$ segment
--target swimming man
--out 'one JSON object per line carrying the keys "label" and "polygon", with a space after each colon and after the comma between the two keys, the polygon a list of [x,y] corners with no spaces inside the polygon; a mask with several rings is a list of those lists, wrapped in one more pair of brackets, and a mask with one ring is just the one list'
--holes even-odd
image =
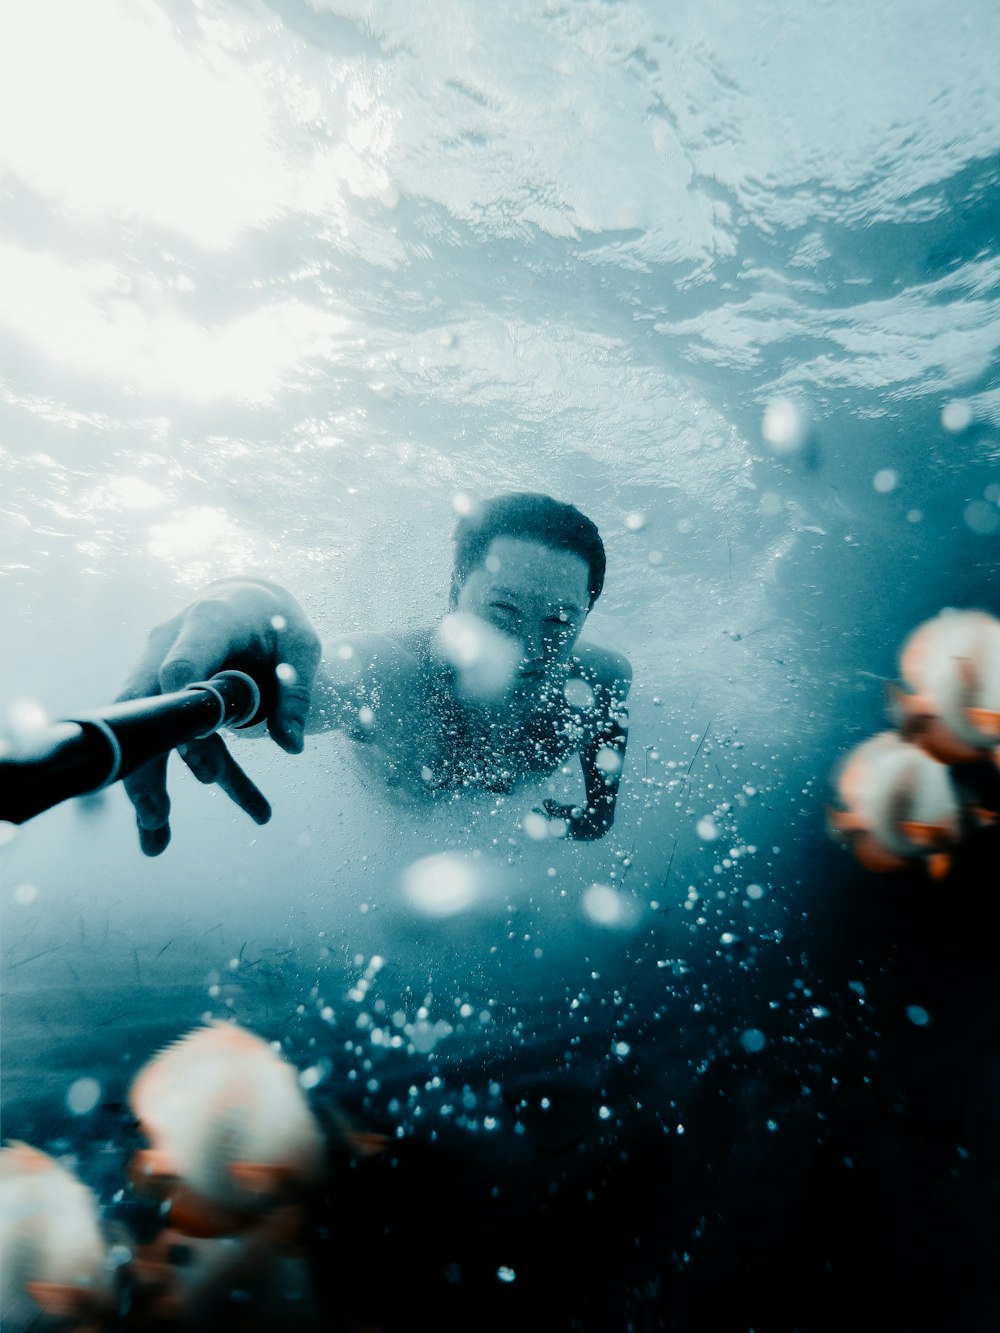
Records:
{"label": "swimming man", "polygon": [[[325,650],[302,608],[286,590],[263,578],[237,577],[220,580],[177,616],[152,631],[146,652],[122,691],[123,700],[167,692],[207,678],[235,657],[246,656],[275,673],[277,691],[266,729],[289,754],[302,752],[305,732],[344,731],[387,785],[411,796],[431,797],[472,787],[506,793],[523,779],[551,774],[575,752],[581,759],[585,796],[579,807],[546,801],[543,809],[575,839],[599,839],[612,826],[627,738],[625,702],[631,680],[630,664],[622,654],[579,640],[584,623],[603,587],[606,559],[598,528],[576,508],[540,494],[514,493],[489,499],[457,523],[449,614],[438,626],[406,634],[368,633],[337,638]],[[183,747],[181,756],[200,782],[216,784],[257,822],[265,823],[271,811],[263,795],[237,765],[217,734]],[[132,775],[124,784],[135,809],[142,851],[158,856],[170,841],[165,755]]]}

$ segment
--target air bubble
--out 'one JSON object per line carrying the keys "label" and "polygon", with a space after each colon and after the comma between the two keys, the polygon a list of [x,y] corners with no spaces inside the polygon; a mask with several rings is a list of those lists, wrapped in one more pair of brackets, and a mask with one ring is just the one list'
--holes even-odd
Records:
{"label": "air bubble", "polygon": [[941,423],[945,430],[955,433],[963,431],[972,423],[972,410],[970,404],[963,400],[956,399],[949,402],[943,407],[941,414]]}
{"label": "air bubble", "polygon": [[804,406],[788,398],[776,398],[769,403],[764,411],[760,433],[776,454],[794,453],[801,448],[809,432],[809,416]]}
{"label": "air bubble", "polygon": [[890,468],[880,470],[874,475],[873,482],[873,486],[876,491],[880,493],[887,493],[892,491],[898,485],[899,477],[897,472]]}
{"label": "air bubble", "polygon": [[995,534],[1000,526],[1000,513],[995,505],[990,504],[982,500],[975,500],[966,506],[963,516],[967,527],[978,535],[989,536]]}
{"label": "air bubble", "polygon": [[545,816],[537,812],[531,811],[523,818],[523,826],[526,836],[533,840],[540,841],[548,838],[549,828],[549,821]]}
{"label": "air bubble", "polygon": [[478,880],[473,867],[460,857],[446,853],[438,853],[416,860],[405,870],[403,877],[403,887],[413,906],[426,915],[434,917],[452,916],[467,909],[477,900]]}
{"label": "air bubble", "polygon": [[606,884],[594,883],[582,895],[582,905],[585,915],[596,924],[606,926],[619,926],[627,924],[632,915],[629,905],[615,889]]}
{"label": "air bubble", "polygon": [[578,677],[573,677],[567,681],[564,691],[565,698],[569,706],[584,712],[591,710],[594,704],[595,698],[592,688],[583,680]]}
{"label": "air bubble", "polygon": [[758,1029],[754,1028],[749,1028],[742,1033],[739,1039],[742,1047],[749,1053],[758,1053],[763,1050],[767,1043],[767,1039],[764,1033]]}
{"label": "air bubble", "polygon": [[68,1090],[66,1096],[66,1105],[71,1112],[76,1115],[85,1115],[92,1111],[97,1105],[101,1096],[101,1086],[95,1078],[85,1077],[75,1081]]}

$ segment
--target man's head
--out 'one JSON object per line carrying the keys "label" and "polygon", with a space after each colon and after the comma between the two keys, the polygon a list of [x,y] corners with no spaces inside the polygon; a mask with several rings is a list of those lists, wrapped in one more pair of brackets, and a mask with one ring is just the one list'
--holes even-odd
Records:
{"label": "man's head", "polygon": [[472,615],[520,644],[517,677],[538,682],[569,660],[588,613],[603,586],[606,555],[596,526],[575,508],[539,494],[514,494],[496,497],[460,521],[455,535],[456,554],[450,602],[451,610]]}
{"label": "man's head", "polygon": [[469,514],[460,519],[454,534],[455,551],[450,600],[451,610],[456,609],[460,591],[470,572],[485,561],[491,543],[497,537],[509,537],[532,541],[551,548],[576,554],[587,563],[587,611],[591,609],[603,589],[606,566],[605,550],[597,526],[575,507],[539,493],[520,492],[503,494],[482,502]]}

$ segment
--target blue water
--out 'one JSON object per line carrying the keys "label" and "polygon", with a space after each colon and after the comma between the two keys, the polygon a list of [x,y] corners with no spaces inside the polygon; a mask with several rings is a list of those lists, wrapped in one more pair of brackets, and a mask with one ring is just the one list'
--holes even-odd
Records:
{"label": "blue water", "polygon": [[[603,531],[610,573],[586,635],[628,655],[634,667],[629,754],[615,829],[598,844],[534,843],[521,822],[540,793],[475,796],[429,813],[397,808],[361,777],[344,739],[318,736],[297,760],[254,740],[237,748],[276,810],[263,830],[176,771],[173,845],[159,861],[139,856],[124,795],[46,813],[2,846],[4,1134],[72,1154],[111,1214],[129,1128],[121,1105],[131,1072],[164,1041],[208,1015],[231,1015],[273,1038],[359,1121],[398,1137],[398,1154],[347,1176],[332,1243],[351,1317],[396,1330],[429,1302],[447,1328],[520,1321],[559,1329],[824,1329],[855,1320],[860,1301],[882,1329],[993,1327],[996,1226],[995,843],[985,838],[946,885],[872,877],[826,839],[823,809],[836,756],[887,723],[883,691],[905,633],[944,605],[996,608],[1000,530],[1000,114],[998,21],[992,5],[764,3],[297,3],[35,2],[5,24],[0,437],[0,704],[63,715],[113,698],[150,629],[223,573],[256,570],[293,589],[322,634],[428,625],[445,610],[455,510],[502,489],[543,490],[580,506]],[[478,910],[438,920],[418,914],[404,892],[406,867],[440,852],[471,857],[496,893]],[[616,886],[629,911],[618,929],[592,921],[581,906],[592,883]],[[81,1076],[101,1083],[101,1103],[77,1117],[65,1099]]]}

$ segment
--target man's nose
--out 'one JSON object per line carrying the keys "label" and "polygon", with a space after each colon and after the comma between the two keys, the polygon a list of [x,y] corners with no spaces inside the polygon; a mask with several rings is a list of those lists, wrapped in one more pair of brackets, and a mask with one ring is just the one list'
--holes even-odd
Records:
{"label": "man's nose", "polygon": [[546,642],[540,626],[523,625],[521,629],[521,641],[525,660],[540,661],[546,657]]}

